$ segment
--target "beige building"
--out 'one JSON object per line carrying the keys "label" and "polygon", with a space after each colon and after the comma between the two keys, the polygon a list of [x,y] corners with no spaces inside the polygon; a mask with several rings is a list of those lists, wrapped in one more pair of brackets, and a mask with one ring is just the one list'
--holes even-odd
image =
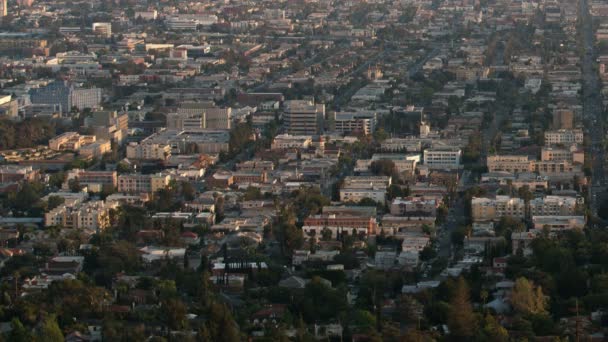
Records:
{"label": "beige building", "polygon": [[112,207],[106,204],[102,201],[92,201],[70,206],[62,205],[53,209],[45,214],[45,226],[60,226],[66,228],[81,229],[90,231],[92,233],[98,232],[110,226],[109,211]]}
{"label": "beige building", "polygon": [[137,143],[133,142],[126,146],[126,156],[128,159],[147,160],[165,160],[171,156],[171,146],[165,144],[149,143]]}
{"label": "beige building", "polygon": [[487,163],[488,171],[491,172],[505,171],[511,173],[528,172],[530,163],[528,156],[518,155],[495,155],[487,157]]}
{"label": "beige building", "polygon": [[577,208],[577,202],[576,198],[563,196],[547,196],[543,198],[535,198],[529,202],[530,208],[530,215],[535,216],[568,216],[575,215]]}
{"label": "beige building", "polygon": [[147,175],[137,174],[127,174],[118,176],[118,191],[125,193],[154,193],[161,189],[166,188],[169,184],[171,177],[170,175],[158,174]]}
{"label": "beige building", "polygon": [[471,202],[471,208],[472,216],[474,221],[493,221],[498,220],[502,217],[510,217],[522,219],[525,217],[525,203],[523,199],[516,198],[512,198],[508,196],[496,196],[496,199],[486,198],[473,198]]}
{"label": "beige building", "polygon": [[79,154],[86,157],[93,157],[98,158],[111,151],[111,142],[106,140],[99,140],[95,142],[81,147],[79,151]]}
{"label": "beige building", "polygon": [[85,145],[94,143],[96,141],[96,137],[92,135],[81,135],[76,132],[67,132],[49,140],[49,148],[53,150],[67,150],[78,151],[81,147]]}
{"label": "beige building", "polygon": [[580,164],[584,164],[584,151],[573,145],[570,149],[562,148],[547,147],[543,147],[541,151],[541,161],[555,161],[557,162],[562,161],[566,161]]}

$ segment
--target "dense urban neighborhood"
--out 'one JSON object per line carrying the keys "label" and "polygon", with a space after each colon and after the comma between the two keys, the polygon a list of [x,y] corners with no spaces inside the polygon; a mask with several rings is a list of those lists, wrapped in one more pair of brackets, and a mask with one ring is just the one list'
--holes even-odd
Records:
{"label": "dense urban neighborhood", "polygon": [[606,128],[608,81],[608,1],[602,0],[45,0],[0,0],[0,341],[396,341],[607,341],[608,337],[608,139]]}

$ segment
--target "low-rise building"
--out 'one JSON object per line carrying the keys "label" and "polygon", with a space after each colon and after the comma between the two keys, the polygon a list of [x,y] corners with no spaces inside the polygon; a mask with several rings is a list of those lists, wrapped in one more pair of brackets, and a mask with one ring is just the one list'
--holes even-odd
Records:
{"label": "low-rise building", "polygon": [[471,201],[471,213],[474,221],[494,221],[499,219],[502,217],[510,217],[522,219],[525,217],[526,210],[525,209],[525,203],[523,199],[516,198],[512,198],[508,196],[496,196],[496,198],[473,198]]}
{"label": "low-rise building", "polygon": [[126,193],[154,193],[161,189],[163,189],[167,187],[171,178],[171,175],[159,174],[152,174],[148,175],[138,174],[126,174],[118,176],[118,191]]}
{"label": "low-rise building", "polygon": [[427,167],[431,168],[448,169],[457,169],[461,167],[461,160],[462,152],[460,148],[454,147],[443,146],[441,147],[436,147],[425,149],[423,153],[424,157],[424,163]]}

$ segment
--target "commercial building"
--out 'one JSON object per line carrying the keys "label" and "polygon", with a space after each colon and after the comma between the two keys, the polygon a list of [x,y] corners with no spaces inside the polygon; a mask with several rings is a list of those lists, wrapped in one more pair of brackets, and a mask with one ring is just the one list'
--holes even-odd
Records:
{"label": "commercial building", "polygon": [[315,135],[322,132],[323,125],[323,121],[325,117],[325,104],[315,104],[314,101],[302,100],[290,100],[284,102],[284,116],[285,126],[289,134],[298,135]]}
{"label": "commercial building", "polygon": [[334,112],[334,130],[342,134],[361,134],[368,135],[374,132],[377,122],[377,113],[372,111],[360,111],[356,112]]}

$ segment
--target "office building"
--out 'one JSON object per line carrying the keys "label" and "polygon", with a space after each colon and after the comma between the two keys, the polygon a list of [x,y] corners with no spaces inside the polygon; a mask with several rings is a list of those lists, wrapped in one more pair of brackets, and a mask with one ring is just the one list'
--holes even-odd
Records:
{"label": "office building", "polygon": [[98,108],[102,100],[102,96],[101,89],[97,88],[80,88],[66,81],[55,81],[43,87],[37,88],[30,90],[30,99],[32,104],[48,104],[59,105],[63,114],[69,113],[71,109],[75,107],[80,111],[86,108],[93,109]]}
{"label": "office building", "polygon": [[284,116],[285,126],[289,134],[296,135],[315,135],[321,133],[323,130],[323,123],[325,116],[325,104],[315,104],[314,101],[304,100],[291,100],[285,101]]}

